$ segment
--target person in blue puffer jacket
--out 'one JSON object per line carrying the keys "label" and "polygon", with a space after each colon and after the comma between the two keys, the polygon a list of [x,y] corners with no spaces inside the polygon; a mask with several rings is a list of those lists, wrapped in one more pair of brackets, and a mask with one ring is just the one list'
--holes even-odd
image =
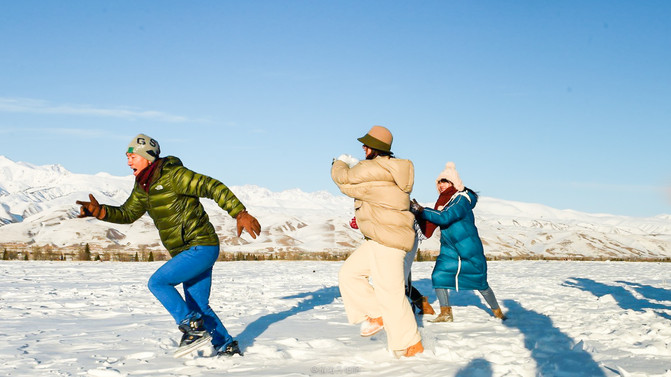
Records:
{"label": "person in blue puffer jacket", "polygon": [[441,312],[432,322],[453,322],[453,317],[449,299],[448,289],[459,290],[478,290],[491,308],[495,317],[505,320],[506,316],[502,313],[493,291],[487,281],[487,264],[482,243],[475,222],[473,211],[479,196],[472,190],[464,186],[453,162],[448,162],[445,169],[437,178],[436,185],[440,195],[433,209],[421,207],[414,198],[411,205],[411,210],[416,216],[426,236],[430,237],[436,226],[441,228],[441,248],[432,275],[432,282],[439,301]]}

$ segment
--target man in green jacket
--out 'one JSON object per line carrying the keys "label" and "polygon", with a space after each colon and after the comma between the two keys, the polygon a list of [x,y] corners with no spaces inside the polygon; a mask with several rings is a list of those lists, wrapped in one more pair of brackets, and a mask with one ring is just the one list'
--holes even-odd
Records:
{"label": "man in green jacket", "polygon": [[[139,134],[130,142],[127,151],[128,164],[136,178],[133,190],[126,202],[119,207],[99,204],[93,195],[89,194],[90,201],[76,201],[81,205],[79,217],[92,216],[108,222],[124,224],[132,223],[147,212],[158,229],[162,243],[173,257],[151,276],[148,285],[149,289],[174,318],[183,336],[174,357],[179,357],[206,346],[209,339],[219,355],[230,356],[241,353],[238,344],[229,334],[221,321],[209,305],[209,300],[213,266],[219,255],[219,239],[200,201],[200,197],[210,198],[237,220],[237,234],[239,238],[243,229],[254,238],[260,234],[261,228],[257,220],[246,211],[245,207],[231,191],[220,181],[185,168],[176,156],[160,157],[160,146],[156,140],[144,134]],[[184,291],[183,298],[175,287],[181,283]]]}

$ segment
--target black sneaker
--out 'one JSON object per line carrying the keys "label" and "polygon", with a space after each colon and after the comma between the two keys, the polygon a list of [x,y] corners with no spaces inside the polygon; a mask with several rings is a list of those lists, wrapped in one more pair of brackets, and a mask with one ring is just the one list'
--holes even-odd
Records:
{"label": "black sneaker", "polygon": [[179,330],[184,333],[181,339],[179,347],[175,352],[174,357],[178,358],[201,348],[205,346],[211,338],[211,336],[206,330],[203,324],[204,322],[202,318],[194,320],[188,320],[178,326]]}
{"label": "black sneaker", "polygon": [[243,354],[240,349],[238,345],[238,342],[234,340],[224,347],[223,347],[217,351],[217,356],[223,356],[230,357],[236,354],[243,356]]}

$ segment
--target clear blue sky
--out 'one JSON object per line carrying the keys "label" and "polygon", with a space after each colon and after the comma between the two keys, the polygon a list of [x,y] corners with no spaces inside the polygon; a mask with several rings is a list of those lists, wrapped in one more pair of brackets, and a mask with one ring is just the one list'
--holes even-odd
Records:
{"label": "clear blue sky", "polygon": [[164,154],[179,156],[187,167],[233,185],[254,184],[278,191],[293,188],[338,192],[329,175],[332,158],[346,152],[360,158],[363,152],[357,140],[376,124],[387,126],[394,135],[393,149],[398,157],[412,159],[416,169],[414,197],[425,203],[436,199],[434,180],[447,161],[454,161],[466,185],[486,196],[595,213],[649,216],[671,212],[671,1],[73,1],[21,1],[0,2],[0,155],[39,165],[59,163],[74,173],[130,175],[124,153],[131,138],[141,131],[159,140]]}

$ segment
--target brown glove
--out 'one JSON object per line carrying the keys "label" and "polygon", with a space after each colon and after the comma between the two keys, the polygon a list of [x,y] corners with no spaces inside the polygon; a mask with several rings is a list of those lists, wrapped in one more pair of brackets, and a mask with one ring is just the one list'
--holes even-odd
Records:
{"label": "brown glove", "polygon": [[245,209],[236,216],[237,224],[237,236],[240,237],[243,229],[247,231],[254,239],[260,234],[261,228],[259,223],[256,218],[250,215]]}
{"label": "brown glove", "polygon": [[81,205],[79,218],[91,216],[95,217],[102,220],[106,217],[106,212],[105,208],[101,206],[92,194],[89,194],[90,202],[76,201],[76,205],[77,204]]}

